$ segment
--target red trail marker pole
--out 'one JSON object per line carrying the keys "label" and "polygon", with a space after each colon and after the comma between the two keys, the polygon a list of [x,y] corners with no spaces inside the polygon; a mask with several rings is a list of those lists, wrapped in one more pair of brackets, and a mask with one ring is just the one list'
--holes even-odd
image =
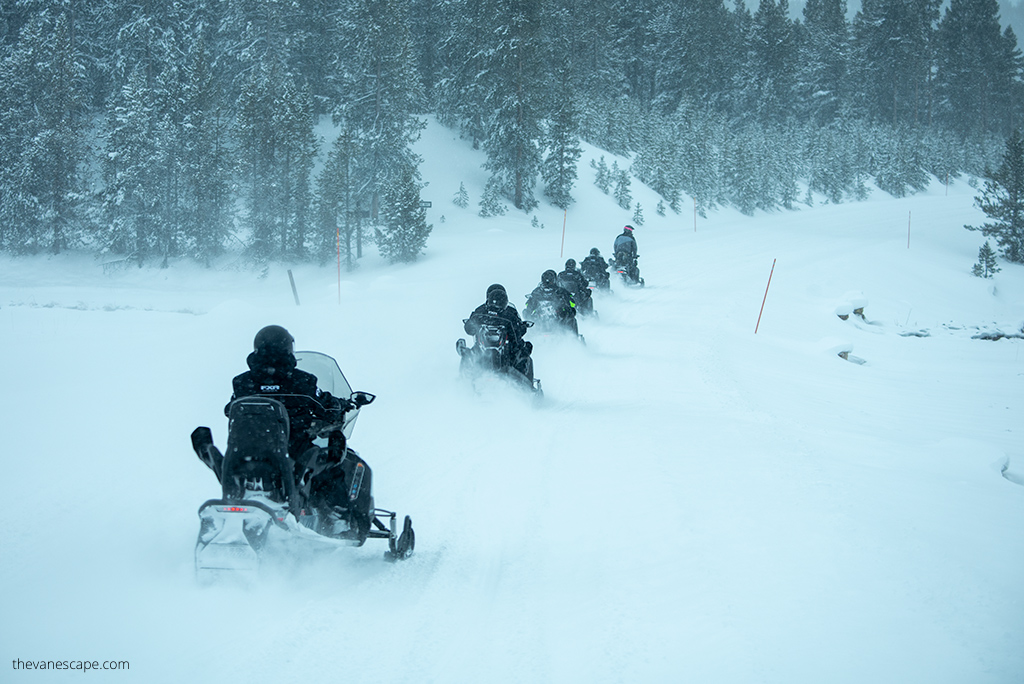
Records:
{"label": "red trail marker pole", "polygon": [[765,304],[769,287],[774,270],[776,259],[773,259],[773,262],[768,281],[765,294],[763,299],[761,308],[755,328],[755,334],[757,334],[758,329],[761,318]]}

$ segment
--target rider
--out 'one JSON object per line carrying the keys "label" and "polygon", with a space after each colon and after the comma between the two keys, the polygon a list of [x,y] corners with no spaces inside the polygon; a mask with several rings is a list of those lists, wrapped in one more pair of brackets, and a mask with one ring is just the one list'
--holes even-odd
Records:
{"label": "rider", "polygon": [[[294,353],[294,339],[284,327],[272,325],[261,328],[254,340],[254,350],[246,359],[250,370],[235,377],[232,382],[233,390],[231,401],[247,396],[303,395],[308,397],[331,417],[340,418],[342,404],[339,399],[318,389],[316,376],[297,368]],[[309,431],[315,417],[316,407],[305,402],[300,403],[284,400],[289,416],[289,456],[296,461],[313,445],[313,436]],[[230,402],[225,408],[226,416],[231,406]]]}
{"label": "rider", "polygon": [[599,288],[606,289],[609,287],[609,283],[608,264],[600,254],[599,250],[596,247],[591,249],[589,255],[581,262],[581,273],[589,280],[594,281]]}
{"label": "rider", "polygon": [[509,301],[505,288],[500,284],[495,283],[487,288],[485,303],[477,307],[465,322],[464,327],[467,334],[475,335],[484,316],[495,316],[505,321],[510,333],[508,338],[510,342],[514,367],[521,372],[532,382],[533,378],[533,365],[531,355],[533,347],[532,343],[523,339],[528,327],[522,320],[516,308]]}
{"label": "rider", "polygon": [[[637,252],[637,244],[633,234],[634,228],[629,225],[625,225],[622,233],[616,237],[613,246],[613,251],[616,256],[616,263],[617,267],[626,269],[626,273],[632,280],[636,281],[640,280],[639,270],[637,266],[638,253]],[[625,257],[624,262],[622,257]]]}
{"label": "rider", "polygon": [[542,273],[540,283],[528,297],[524,315],[530,318],[536,314],[540,301],[550,301],[554,304],[557,320],[578,336],[578,327],[575,319],[576,313],[571,293],[557,284],[557,273],[550,269]]}
{"label": "rider", "polygon": [[576,260],[569,258],[565,264],[565,269],[557,275],[557,282],[560,286],[569,291],[577,305],[577,309],[583,314],[593,313],[593,302],[588,280],[577,268]]}
{"label": "rider", "polygon": [[[289,454],[298,488],[303,485],[302,479],[311,467],[314,474],[309,482],[307,505],[319,509],[326,522],[333,522],[342,518],[344,509],[349,503],[344,471],[337,455],[328,454],[313,444],[312,422],[319,417],[330,423],[339,423],[349,400],[338,398],[318,388],[316,375],[298,369],[294,351],[294,337],[284,328],[275,324],[261,328],[254,340],[254,351],[246,358],[250,370],[234,377],[231,401],[253,395],[271,397],[280,396],[289,416]],[[302,395],[310,398],[313,403],[295,401],[280,395]],[[363,512],[359,511],[357,516],[362,522]],[[225,408],[225,413],[229,414],[230,402]]]}

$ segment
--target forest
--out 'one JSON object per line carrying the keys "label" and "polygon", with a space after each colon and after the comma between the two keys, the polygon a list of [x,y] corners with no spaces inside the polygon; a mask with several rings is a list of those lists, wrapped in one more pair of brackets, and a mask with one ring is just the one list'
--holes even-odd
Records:
{"label": "forest", "polygon": [[[887,0],[865,0],[851,19],[845,0],[808,0],[801,17],[791,18],[787,0],[761,0],[753,10],[738,0],[24,0],[0,0],[0,251],[19,255],[83,249],[111,262],[163,265],[178,257],[207,263],[230,251],[257,265],[272,260],[329,261],[340,247],[350,269],[370,241],[391,261],[415,260],[431,232],[420,202],[420,160],[412,147],[430,115],[484,151],[489,180],[479,203],[480,216],[531,210],[542,201],[568,209],[577,183],[582,140],[632,160],[628,170],[594,161],[594,176],[628,208],[628,177],[644,181],[662,197],[658,213],[731,205],[746,213],[789,208],[799,203],[856,201],[867,196],[869,182],[897,197],[923,189],[930,179],[990,174],[1024,113],[1023,61],[1013,29],[1001,27],[997,0]],[[330,141],[317,135],[323,121],[332,123]]]}

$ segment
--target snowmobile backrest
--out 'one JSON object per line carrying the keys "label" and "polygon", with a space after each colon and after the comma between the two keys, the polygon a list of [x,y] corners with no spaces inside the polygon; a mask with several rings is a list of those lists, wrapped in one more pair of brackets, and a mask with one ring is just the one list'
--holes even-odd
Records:
{"label": "snowmobile backrest", "polygon": [[263,480],[266,488],[279,487],[283,490],[290,490],[292,475],[287,463],[289,430],[289,418],[285,406],[277,400],[258,396],[248,396],[233,401],[229,408],[228,445],[224,455],[222,483],[225,489],[225,499],[242,495],[237,489],[238,480]]}

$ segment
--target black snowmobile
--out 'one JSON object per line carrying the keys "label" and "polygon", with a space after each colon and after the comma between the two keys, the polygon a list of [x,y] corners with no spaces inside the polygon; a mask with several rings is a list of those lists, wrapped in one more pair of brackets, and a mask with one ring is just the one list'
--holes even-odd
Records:
{"label": "black snowmobile", "polygon": [[615,254],[614,258],[609,260],[609,263],[619,276],[620,275],[625,285],[632,287],[644,287],[644,280],[639,274],[639,270],[637,262],[637,256],[624,252],[620,251]]}
{"label": "black snowmobile", "polygon": [[[512,339],[513,332],[507,320],[495,315],[482,314],[475,317],[478,323],[472,347],[468,346],[464,338],[459,338],[456,342],[456,350],[460,357],[460,374],[474,381],[484,373],[489,373],[507,377],[515,384],[534,393],[538,398],[543,395],[540,380],[533,377],[533,359],[528,355],[517,364],[517,359],[513,358]],[[532,326],[533,322],[525,321],[528,327]],[[464,325],[471,319],[464,319]]]}
{"label": "black snowmobile", "polygon": [[[332,416],[310,397],[304,395],[246,396],[230,403],[227,451],[223,455],[213,444],[209,428],[199,427],[191,435],[196,454],[217,474],[222,486],[221,498],[208,500],[198,509],[201,524],[195,551],[196,576],[204,582],[222,575],[255,575],[267,554],[326,551],[345,546],[362,546],[367,539],[387,539],[386,560],[396,561],[410,557],[416,541],[410,517],[406,516],[400,533],[396,526],[397,513],[374,507],[371,469],[347,444],[360,409],[375,400],[374,394],[353,392],[334,358],[315,352],[295,352],[297,367],[317,376],[319,388],[342,400],[341,412]],[[288,458],[289,416],[286,405],[294,402],[316,414],[312,429],[318,449],[309,449],[297,463]],[[326,516],[316,504],[320,496],[318,475],[331,469],[333,486],[345,486],[348,506],[334,506]]]}
{"label": "black snowmobile", "polygon": [[610,290],[610,274],[606,271],[598,269],[588,269],[585,263],[581,270],[583,274],[588,280],[588,286],[592,291],[597,290],[606,291]]}
{"label": "black snowmobile", "polygon": [[[536,292],[527,297],[527,303],[523,313],[524,320],[529,323],[535,325],[539,332],[547,334],[567,334],[583,342],[583,336],[579,334],[575,313],[566,316],[558,311],[564,306],[564,300],[558,296],[550,298]],[[570,305],[575,312],[576,306],[575,301],[570,301]]]}

